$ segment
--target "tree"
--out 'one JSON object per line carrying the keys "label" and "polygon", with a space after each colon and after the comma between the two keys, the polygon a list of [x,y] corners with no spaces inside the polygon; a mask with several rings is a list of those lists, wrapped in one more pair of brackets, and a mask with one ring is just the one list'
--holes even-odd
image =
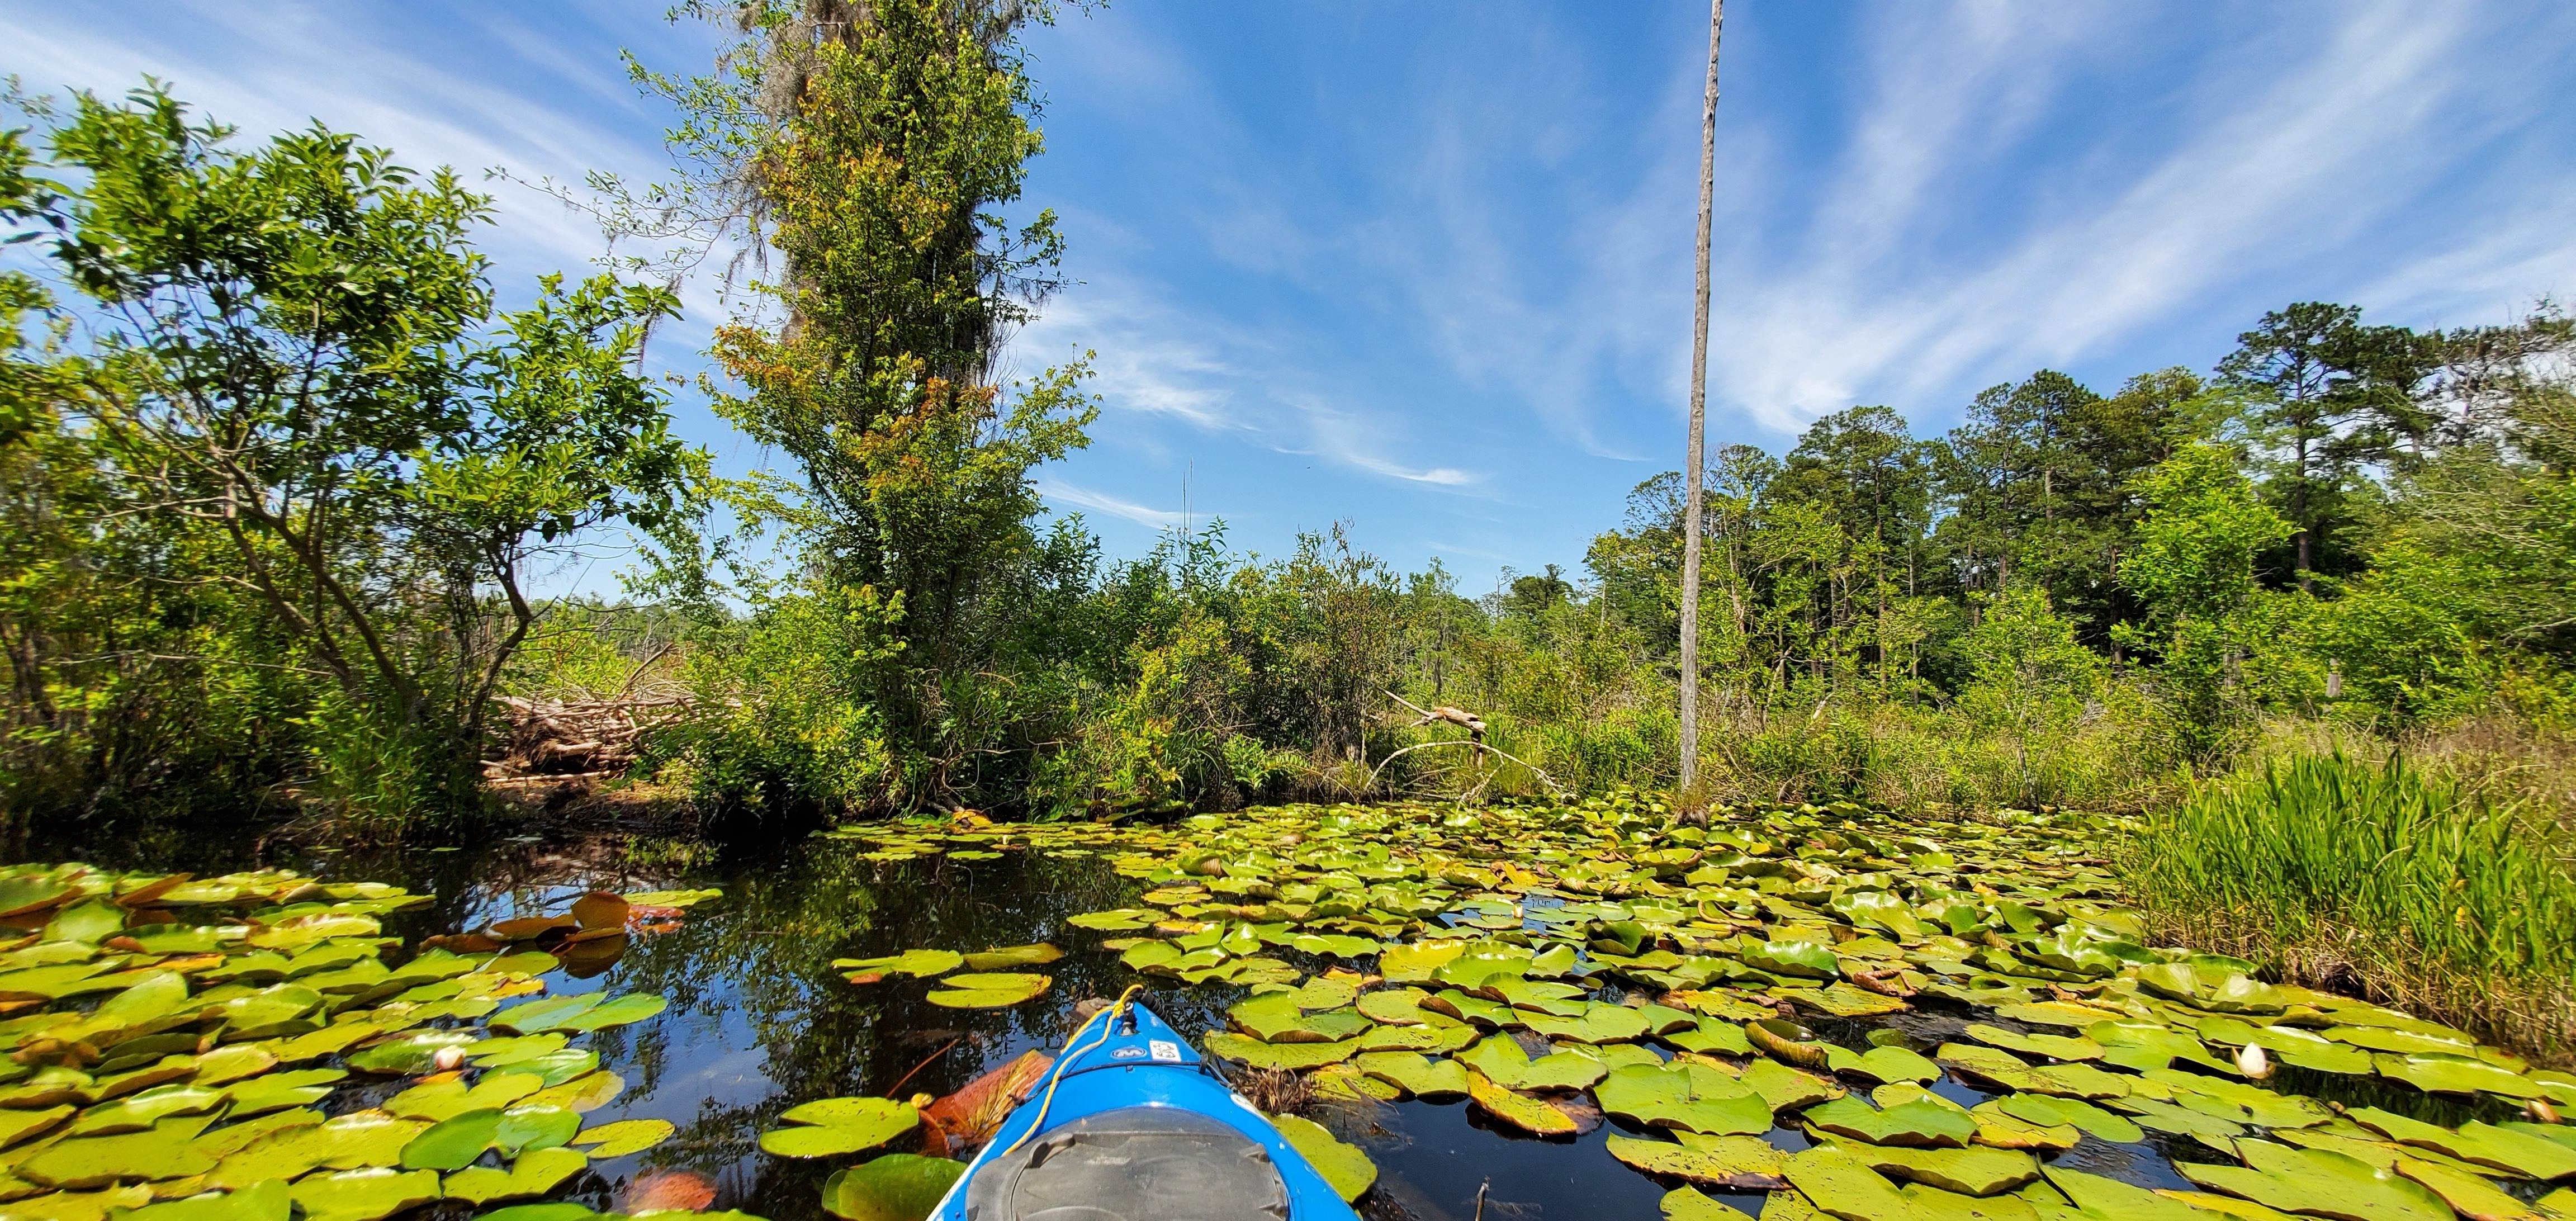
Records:
{"label": "tree", "polygon": [[1678,731],[1679,787],[1687,793],[1694,788],[1697,770],[1698,736],[1698,606],[1700,591],[1701,514],[1706,373],[1710,299],[1710,242],[1713,219],[1713,177],[1719,56],[1723,0],[1712,0],[1706,85],[1704,94],[1702,164],[1696,238],[1694,341],[1691,379],[1688,437],[1685,462],[1686,496],[1682,593],[1680,608],[1680,702]]}
{"label": "tree", "polygon": [[2440,364],[2440,337],[2419,335],[2400,327],[2363,326],[2359,307],[2303,301],[2265,315],[2258,327],[2238,335],[2238,347],[2217,366],[2222,381],[2250,402],[2249,422],[2258,441],[2278,455],[2271,483],[2295,529],[2293,571],[2301,589],[2310,589],[2320,556],[2336,555],[2336,569],[2344,568],[2341,530],[2350,523],[2354,476],[2364,468],[2390,460],[2400,440],[2421,440],[2432,421],[2416,404],[2416,391]]}
{"label": "tree", "polygon": [[2123,625],[2118,637],[2129,646],[2153,650],[2159,661],[2155,680],[2174,716],[2178,734],[2191,749],[2205,754],[2222,744],[2240,719],[2243,703],[2236,693],[2237,670],[2254,640],[2250,612],[2260,590],[2254,568],[2257,553],[2292,534],[2293,525],[2259,501],[2225,448],[2194,443],[2140,477],[2139,489],[2146,506],[2130,550],[2119,562],[2119,580],[2146,608],[2141,626]]}
{"label": "tree", "polygon": [[2003,591],[1989,599],[1977,625],[1961,643],[1971,662],[1973,678],[1960,700],[1970,713],[2011,738],[2021,800],[2039,800],[2043,793],[2039,771],[2055,747],[2065,741],[2100,682],[2102,661],[2075,639],[2074,624],[2051,609],[2045,591],[2028,587]]}
{"label": "tree", "polygon": [[677,313],[669,293],[597,279],[569,290],[549,277],[531,308],[499,316],[466,233],[489,209],[444,169],[420,181],[383,151],[318,126],[243,152],[227,146],[233,129],[189,122],[183,105],[155,86],[116,106],[85,94],[49,135],[51,164],[76,172],[31,213],[59,276],[86,301],[87,350],[64,357],[80,391],[62,402],[117,483],[111,515],[154,518],[189,540],[214,540],[224,557],[191,577],[254,596],[304,661],[329,677],[340,708],[383,736],[384,758],[416,762],[421,783],[452,796],[473,782],[484,710],[510,659],[544,614],[528,590],[540,564],[604,529],[675,533],[685,529],[706,459],[669,436],[662,394],[628,367],[645,323]]}

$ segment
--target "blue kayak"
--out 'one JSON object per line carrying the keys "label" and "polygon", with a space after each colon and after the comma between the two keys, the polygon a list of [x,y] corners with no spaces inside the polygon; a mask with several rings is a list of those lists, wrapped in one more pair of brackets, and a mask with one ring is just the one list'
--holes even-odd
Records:
{"label": "blue kayak", "polygon": [[1030,1096],[1009,1115],[932,1212],[937,1221],[1356,1221],[1356,1214],[1264,1115],[1232,1091],[1179,1034],[1143,1005],[1122,1002],[1086,1021]]}

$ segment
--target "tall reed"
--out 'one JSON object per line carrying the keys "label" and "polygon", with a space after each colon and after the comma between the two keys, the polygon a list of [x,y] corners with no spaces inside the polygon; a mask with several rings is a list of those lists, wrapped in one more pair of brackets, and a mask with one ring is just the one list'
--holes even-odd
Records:
{"label": "tall reed", "polygon": [[2571,874],[2570,842],[2554,823],[2443,778],[2428,778],[2396,757],[2375,765],[2338,752],[2264,764],[2260,770],[2216,781],[2150,817],[2128,852],[2131,893],[2174,939],[2271,962],[2288,978],[2344,987],[2441,1014],[2466,1029],[2554,1060],[2576,1049],[2576,874]]}

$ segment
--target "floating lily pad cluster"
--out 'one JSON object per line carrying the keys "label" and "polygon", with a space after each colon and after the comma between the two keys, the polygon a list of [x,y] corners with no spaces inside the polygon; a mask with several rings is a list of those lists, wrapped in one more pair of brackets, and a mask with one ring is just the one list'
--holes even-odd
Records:
{"label": "floating lily pad cluster", "polygon": [[[1618,1118],[1611,1155],[1666,1182],[1771,1193],[1767,1213],[1864,1221],[1923,1216],[2271,1221],[2284,1213],[2374,1221],[2575,1217],[2576,1134],[2553,1109],[2576,1104],[2576,1075],[2529,1064],[2453,1029],[2351,998],[2258,981],[2253,963],[2147,943],[2098,847],[2122,831],[2080,816],[2017,813],[1995,823],[1904,819],[1849,803],[1724,812],[1708,826],[1685,825],[1648,800],[1464,810],[1413,805],[1273,807],[1155,827],[892,824],[840,828],[879,862],[1017,851],[1104,857],[1141,885],[1130,905],[1070,919],[1145,977],[1247,989],[1203,1044],[1208,1055],[1259,1069],[1299,1072],[1322,1098],[1461,1099],[1504,1128],[1570,1134]],[[2073,1168],[2064,1154],[2085,1140],[2196,1145],[2178,1170],[2201,1190],[2152,1191]],[[2388,1089],[2447,1098],[2498,1121],[2439,1126],[2370,1106],[2343,1106],[2282,1088],[2283,1071],[2315,1093]],[[1684,1185],[1665,1200],[1670,1216],[1715,1216],[1722,1205]],[[903,956],[843,967],[900,971]]]}
{"label": "floating lily pad cluster", "polygon": [[[289,1221],[369,1221],[436,1200],[482,1206],[542,1198],[567,1184],[593,1161],[644,1151],[673,1132],[659,1119],[584,1125],[581,1116],[615,1099],[625,1084],[574,1038],[661,1012],[660,996],[546,995],[542,977],[565,963],[530,939],[551,929],[548,945],[589,944],[618,935],[637,899],[655,898],[674,910],[709,895],[589,896],[523,938],[498,928],[459,948],[432,947],[389,966],[381,917],[431,901],[379,883],[323,883],[278,870],[199,879],[183,874],[120,874],[70,864],[0,868],[0,1104],[0,1216],[67,1221]],[[484,1214],[506,1221],[580,1221],[594,1213],[578,1203],[517,1204]],[[347,1086],[386,1096],[374,1107],[331,1106]]]}

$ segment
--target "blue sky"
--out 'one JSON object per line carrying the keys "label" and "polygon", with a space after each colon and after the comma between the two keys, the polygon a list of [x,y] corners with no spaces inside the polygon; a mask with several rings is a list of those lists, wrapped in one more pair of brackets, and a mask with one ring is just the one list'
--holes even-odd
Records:
{"label": "blue sky", "polygon": [[[1636,481],[1678,465],[1686,401],[1703,7],[1681,4],[1227,4],[1120,0],[1031,35],[1049,152],[1032,167],[1028,203],[1060,214],[1076,284],[1015,340],[1010,362],[1024,373],[1093,348],[1104,406],[1091,449],[1040,475],[1051,505],[1082,512],[1116,555],[1140,553],[1181,511],[1226,519],[1235,545],[1276,556],[1302,531],[1350,520],[1358,542],[1409,569],[1441,555],[1469,592],[1552,561],[1573,568]],[[1719,141],[1710,439],[1785,448],[1815,415],[1860,402],[1892,405],[1928,434],[1951,426],[1977,389],[2051,365],[2105,389],[2145,368],[2210,365],[2263,310],[2304,298],[2358,302],[2378,321],[2443,326],[2506,320],[2537,296],[2576,288],[2576,131],[2562,103],[2576,80],[2576,8],[2511,3],[1979,4],[1736,0],[1726,26]],[[318,118],[397,149],[408,162],[570,179],[595,168],[649,176],[667,115],[632,93],[615,58],[621,46],[666,69],[699,69],[713,40],[646,3],[9,5],[0,12],[0,64],[32,89],[122,89],[147,72],[254,135]],[[503,219],[485,238],[505,290],[598,253],[597,232],[541,194],[495,182]],[[769,459],[691,401],[681,424],[734,471]],[[722,309],[704,285],[658,359],[682,369]]]}

